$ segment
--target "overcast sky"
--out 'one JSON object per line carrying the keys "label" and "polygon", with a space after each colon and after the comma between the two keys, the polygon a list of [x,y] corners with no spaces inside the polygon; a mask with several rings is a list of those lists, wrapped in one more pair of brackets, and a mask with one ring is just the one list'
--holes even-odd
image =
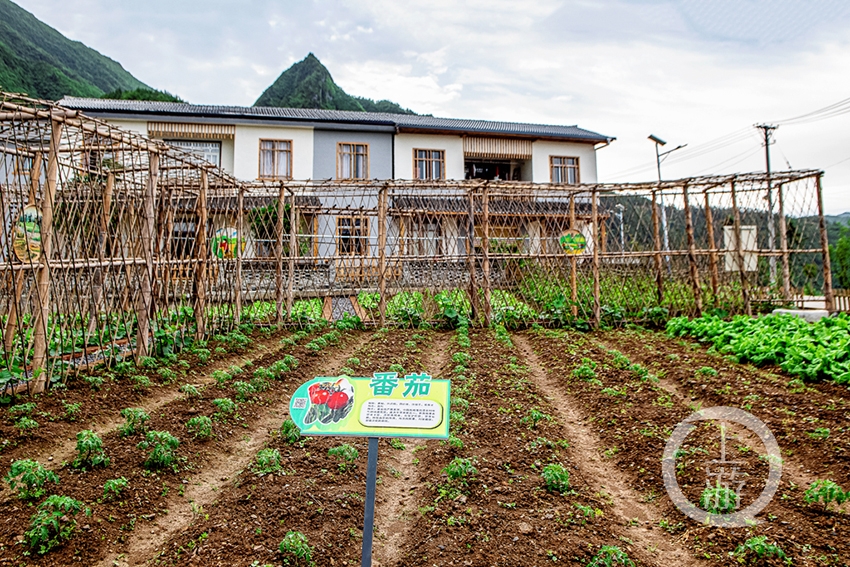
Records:
{"label": "overcast sky", "polygon": [[[351,94],[393,100],[416,111],[441,116],[577,125],[618,139],[598,154],[600,181],[638,181],[655,179],[654,146],[646,137],[652,133],[669,142],[668,148],[688,143],[662,166],[665,179],[702,174],[764,170],[764,152],[753,124],[795,117],[850,97],[850,2],[843,0],[545,0],[530,2],[499,0],[404,2],[389,0],[328,1],[214,0],[16,0],[20,5],[66,35],[112,57],[143,82],[196,103],[251,105],[280,72],[312,51],[328,67],[337,83]],[[823,168],[827,213],[850,211],[850,113],[804,124],[780,124],[772,151],[773,169]],[[720,144],[704,145],[723,136]]]}

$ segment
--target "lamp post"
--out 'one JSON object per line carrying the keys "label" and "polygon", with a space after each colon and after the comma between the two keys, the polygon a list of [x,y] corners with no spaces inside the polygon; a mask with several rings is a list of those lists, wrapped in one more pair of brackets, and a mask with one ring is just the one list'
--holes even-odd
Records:
{"label": "lamp post", "polygon": [[[664,252],[669,252],[669,238],[666,209],[664,202],[664,195],[660,187],[662,179],[661,174],[661,163],[665,157],[674,152],[687,146],[687,144],[683,144],[664,152],[659,151],[660,146],[666,145],[666,142],[654,135],[650,134],[647,138],[655,143],[657,169],[659,188],[659,204],[661,211],[661,218],[663,245]],[[665,262],[667,266],[668,274],[672,273],[669,254],[665,256]]]}

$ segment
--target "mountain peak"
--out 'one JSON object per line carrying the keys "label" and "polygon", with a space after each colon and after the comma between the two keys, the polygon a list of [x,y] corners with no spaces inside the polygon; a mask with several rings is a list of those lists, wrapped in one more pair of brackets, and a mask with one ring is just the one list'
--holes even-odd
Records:
{"label": "mountain peak", "polygon": [[281,73],[275,82],[264,91],[253,106],[287,107],[292,108],[311,108],[331,110],[382,112],[401,114],[414,114],[413,112],[387,100],[377,101],[366,98],[349,95],[335,83],[329,71],[311,51],[306,57]]}

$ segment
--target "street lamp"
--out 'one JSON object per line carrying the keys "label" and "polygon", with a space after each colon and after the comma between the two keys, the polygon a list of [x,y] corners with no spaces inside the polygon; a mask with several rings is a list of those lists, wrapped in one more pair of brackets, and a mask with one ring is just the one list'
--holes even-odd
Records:
{"label": "street lamp", "polygon": [[[665,141],[652,134],[647,138],[655,143],[657,169],[659,188],[662,180],[661,173],[661,163],[665,157],[674,152],[687,146],[687,144],[682,144],[672,149],[661,153],[658,147],[666,145]],[[661,219],[663,239],[663,248],[665,252],[669,252],[669,239],[666,210],[664,202],[664,196],[663,191],[659,191],[659,203],[661,211]],[[667,265],[668,273],[671,273],[670,256],[666,254],[665,261]]]}

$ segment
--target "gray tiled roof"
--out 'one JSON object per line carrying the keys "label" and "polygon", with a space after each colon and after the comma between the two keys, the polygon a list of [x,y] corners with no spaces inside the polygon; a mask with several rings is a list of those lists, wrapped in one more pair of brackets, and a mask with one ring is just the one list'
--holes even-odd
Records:
{"label": "gray tiled roof", "polygon": [[100,113],[141,114],[155,116],[176,116],[240,119],[255,119],[377,125],[414,129],[474,133],[561,138],[591,142],[604,142],[614,139],[576,126],[548,125],[466,119],[439,118],[430,116],[296,108],[224,106],[148,101],[113,100],[89,98],[65,97],[58,103],[63,106],[87,112]]}

